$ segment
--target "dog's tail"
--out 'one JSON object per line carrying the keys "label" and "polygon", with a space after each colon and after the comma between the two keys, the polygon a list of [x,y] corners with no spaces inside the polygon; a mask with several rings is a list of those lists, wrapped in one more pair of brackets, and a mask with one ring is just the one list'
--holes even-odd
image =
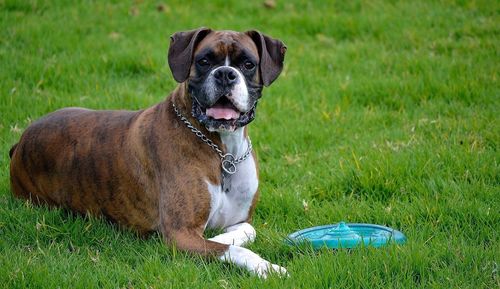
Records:
{"label": "dog's tail", "polygon": [[12,158],[12,157],[18,145],[18,143],[14,144],[11,148],[9,152],[9,158],[13,159]]}

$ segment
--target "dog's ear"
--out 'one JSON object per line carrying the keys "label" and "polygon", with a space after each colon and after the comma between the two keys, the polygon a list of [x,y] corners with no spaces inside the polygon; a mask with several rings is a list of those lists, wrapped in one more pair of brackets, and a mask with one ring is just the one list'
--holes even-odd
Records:
{"label": "dog's ear", "polygon": [[278,77],[281,72],[283,68],[283,64],[284,58],[287,48],[283,42],[277,39],[274,39],[259,32],[260,31],[252,30],[250,31],[244,32],[253,40],[257,47],[259,51],[260,61],[260,71],[262,80],[264,85],[268,86]]}
{"label": "dog's ear", "polygon": [[177,82],[182,83],[188,78],[193,59],[193,54],[197,44],[208,34],[213,30],[202,27],[194,30],[174,33],[170,38],[171,40],[168,55],[168,63],[174,78]]}

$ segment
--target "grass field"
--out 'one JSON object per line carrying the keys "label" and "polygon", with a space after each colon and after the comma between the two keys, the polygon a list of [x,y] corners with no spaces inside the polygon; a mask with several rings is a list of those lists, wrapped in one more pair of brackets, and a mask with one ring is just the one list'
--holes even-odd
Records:
{"label": "grass field", "polygon": [[[0,288],[418,288],[499,288],[500,241],[499,100],[500,3],[496,1],[276,1],[276,8],[265,8],[261,1],[167,1],[159,8],[160,1],[18,1],[0,0]],[[76,216],[62,211],[36,207],[10,197],[8,151],[31,121],[61,107],[80,106],[98,109],[141,109],[163,100],[176,85],[165,63],[169,34],[201,26],[238,30],[257,29],[283,40],[288,46],[285,70],[276,83],[265,91],[255,121],[250,126],[250,133],[260,161],[260,201],[253,221],[259,237],[249,248],[289,270],[291,278],[272,277],[265,282],[236,267],[183,254],[164,245],[158,235],[145,240],[96,218]],[[384,224],[401,230],[409,237],[406,245],[387,248],[314,252],[307,248],[290,248],[282,240],[294,230],[341,221]]]}

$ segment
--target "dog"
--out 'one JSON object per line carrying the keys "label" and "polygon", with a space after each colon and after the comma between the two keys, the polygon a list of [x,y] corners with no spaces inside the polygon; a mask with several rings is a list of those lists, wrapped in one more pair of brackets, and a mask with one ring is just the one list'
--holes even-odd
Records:
{"label": "dog", "polygon": [[[166,243],[185,251],[206,256],[213,256],[223,261],[238,265],[263,278],[271,274],[288,275],[286,269],[267,261],[243,246],[256,238],[256,232],[250,223],[258,196],[258,176],[257,161],[247,131],[247,125],[254,119],[257,105],[264,87],[270,85],[282,71],[286,47],[283,42],[254,30],[245,32],[217,31],[206,28],[174,33],[171,37],[167,60],[173,76],[179,84],[166,100],[149,108],[138,111],[98,111],[79,108],[65,108],[47,115],[31,124],[10,151],[10,182],[13,195],[36,203],[66,208],[84,214],[101,215],[123,226],[132,228],[140,234],[160,231]],[[220,228],[225,232],[210,239],[202,237],[206,228]]]}

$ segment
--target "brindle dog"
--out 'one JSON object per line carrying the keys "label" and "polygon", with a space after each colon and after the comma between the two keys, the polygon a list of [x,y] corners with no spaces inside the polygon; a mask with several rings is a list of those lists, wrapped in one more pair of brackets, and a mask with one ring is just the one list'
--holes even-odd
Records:
{"label": "brindle dog", "polygon": [[[264,86],[270,85],[282,71],[286,48],[282,42],[257,32],[214,31],[204,28],[176,33],[172,36],[168,59],[173,76],[179,84],[166,100],[152,107],[138,111],[97,111],[79,108],[66,108],[50,114],[36,121],[27,128],[20,140],[10,151],[11,160],[10,173],[12,190],[15,196],[41,203],[68,208],[80,213],[105,216],[121,225],[130,227],[143,234],[153,231],[161,231],[167,243],[174,243],[180,249],[199,254],[216,256],[221,260],[235,263],[263,277],[270,272],[286,273],[285,269],[270,263],[241,245],[255,239],[255,231],[249,223],[258,195],[258,185],[256,159],[247,136],[246,125],[254,119],[256,107]],[[235,174],[224,173],[221,167],[221,156],[206,142],[210,139],[222,152],[245,158],[234,164]],[[222,228],[226,232],[208,240],[202,236],[206,227]],[[188,128],[188,124],[205,136],[205,140]]]}

